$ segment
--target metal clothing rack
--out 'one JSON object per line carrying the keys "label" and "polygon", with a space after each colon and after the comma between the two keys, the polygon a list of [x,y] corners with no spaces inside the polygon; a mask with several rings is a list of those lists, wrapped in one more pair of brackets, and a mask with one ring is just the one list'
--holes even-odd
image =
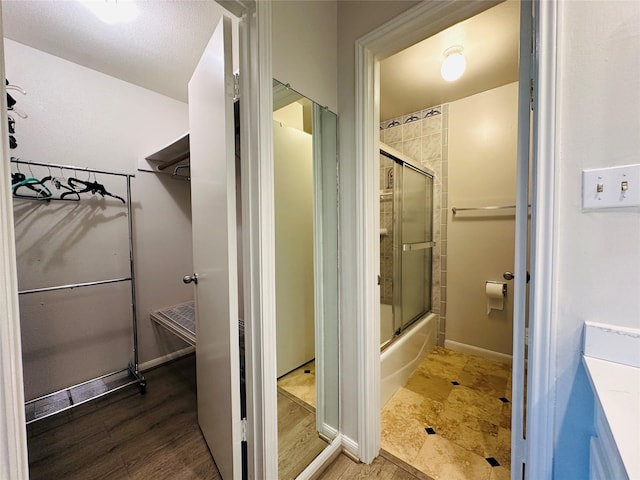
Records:
{"label": "metal clothing rack", "polygon": [[[50,416],[137,383],[143,395],[146,391],[146,381],[139,369],[136,300],[133,242],[133,232],[131,194],[131,178],[136,175],[104,170],[49,163],[32,162],[11,158],[12,163],[51,168],[125,177],[126,181],[126,197],[130,275],[127,277],[107,279],[98,281],[61,285],[19,291],[17,294],[21,295],[102,285],[130,281],[132,315],[133,345],[133,360],[129,362],[127,368],[72,386],[26,402],[27,424]],[[53,408],[45,408],[43,413],[38,416],[37,405],[49,400],[66,396],[69,401]],[[54,197],[47,200],[56,200]]]}

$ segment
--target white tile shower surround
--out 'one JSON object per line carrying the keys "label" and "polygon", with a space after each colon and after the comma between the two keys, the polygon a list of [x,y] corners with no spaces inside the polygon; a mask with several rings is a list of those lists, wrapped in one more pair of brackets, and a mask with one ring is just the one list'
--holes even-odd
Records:
{"label": "white tile shower surround", "polygon": [[585,322],[584,362],[596,400],[596,411],[601,411],[613,441],[612,445],[617,451],[629,479],[640,479],[640,329],[626,328],[591,322]]}

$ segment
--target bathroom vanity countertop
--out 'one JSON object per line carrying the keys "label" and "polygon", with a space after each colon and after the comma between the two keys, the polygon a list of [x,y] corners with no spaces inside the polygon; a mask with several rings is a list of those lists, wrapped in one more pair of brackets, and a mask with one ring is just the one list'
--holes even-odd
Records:
{"label": "bathroom vanity countertop", "polygon": [[633,366],[613,362],[585,355],[584,360],[593,390],[601,406],[608,425],[625,468],[630,479],[640,479],[640,368]]}

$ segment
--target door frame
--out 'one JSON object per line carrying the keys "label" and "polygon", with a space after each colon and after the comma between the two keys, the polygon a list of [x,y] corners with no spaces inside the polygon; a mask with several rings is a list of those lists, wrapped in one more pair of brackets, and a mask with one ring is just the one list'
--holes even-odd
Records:
{"label": "door frame", "polygon": [[[0,296],[3,300],[0,306],[0,384],[2,388],[0,392],[0,478],[28,479],[28,467],[22,360],[15,243],[12,195],[9,184],[10,172],[8,137],[8,128],[5,122],[0,122],[1,139],[0,170]],[[5,77],[4,43],[0,43],[0,74]],[[3,100],[0,104],[0,116],[5,119],[7,115],[6,104]],[[5,99],[6,89],[4,83],[0,90],[0,95]],[[0,34],[2,34],[2,13],[0,4]]]}
{"label": "door frame", "polygon": [[239,18],[240,66],[240,115],[242,226],[243,298],[245,333],[245,366],[247,417],[246,427],[248,479],[277,478],[278,464],[278,443],[276,365],[275,235],[274,175],[272,119],[273,111],[271,9],[271,1],[243,0],[215,0],[221,5]]}
{"label": "door frame", "polygon": [[[499,3],[498,1],[466,2],[449,0],[441,2],[423,2],[356,41],[355,138],[356,154],[355,158],[356,198],[355,220],[357,241],[361,248],[356,250],[356,303],[358,406],[358,456],[368,464],[378,455],[380,447],[380,355],[378,324],[367,320],[379,317],[379,288],[377,284],[378,249],[377,186],[378,170],[370,160],[378,150],[379,94],[379,61],[458,22],[471,17]],[[554,223],[556,82],[557,0],[541,1],[535,0],[533,77],[534,82],[533,156],[532,238],[531,242],[532,274],[529,320],[530,324],[527,423],[527,442],[514,447],[525,450],[517,455],[527,462],[527,478],[551,478],[554,438],[553,407],[555,392],[552,370],[555,352],[553,283],[556,234]],[[519,478],[521,472],[512,472],[512,478]]]}

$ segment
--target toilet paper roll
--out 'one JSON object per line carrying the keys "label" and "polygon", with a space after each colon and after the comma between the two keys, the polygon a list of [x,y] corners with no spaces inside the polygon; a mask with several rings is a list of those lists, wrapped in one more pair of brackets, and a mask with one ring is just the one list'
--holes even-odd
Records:
{"label": "toilet paper roll", "polygon": [[496,282],[485,282],[485,294],[487,301],[487,314],[490,314],[491,310],[503,310],[504,304],[504,283]]}

